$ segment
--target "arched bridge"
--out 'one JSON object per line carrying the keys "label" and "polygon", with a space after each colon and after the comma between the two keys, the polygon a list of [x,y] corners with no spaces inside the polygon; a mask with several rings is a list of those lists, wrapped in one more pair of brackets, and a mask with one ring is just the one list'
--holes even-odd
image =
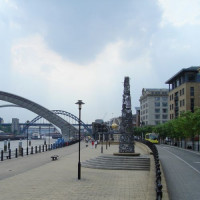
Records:
{"label": "arched bridge", "polygon": [[[58,115],[58,114],[66,116],[71,118],[77,122],[79,123],[79,118],[78,118],[74,115],[68,112],[61,110],[52,110],[52,112],[53,112]],[[23,128],[23,133],[27,128],[29,125],[30,127],[32,123],[33,124],[42,118],[42,116],[39,116],[38,114],[38,116],[34,118],[34,119],[29,122],[29,124]],[[91,129],[82,121],[80,121],[81,126],[85,128],[89,133],[91,133]],[[12,106],[14,106],[13,104]],[[77,132],[77,129],[76,130]]]}
{"label": "arched bridge", "polygon": [[[74,130],[75,128],[69,123],[59,116],[53,112],[42,106],[34,102],[22,97],[9,93],[1,91],[0,92],[0,100],[1,100],[12,103],[29,110],[44,118],[56,126],[61,129],[62,134],[67,140],[69,136],[69,130]],[[77,132],[77,129],[76,130]]]}

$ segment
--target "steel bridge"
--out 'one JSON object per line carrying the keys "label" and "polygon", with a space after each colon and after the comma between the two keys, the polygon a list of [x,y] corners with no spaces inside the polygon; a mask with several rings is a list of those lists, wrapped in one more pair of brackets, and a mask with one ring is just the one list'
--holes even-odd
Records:
{"label": "steel bridge", "polygon": [[[0,100],[2,100],[7,102],[14,103],[10,105],[4,105],[0,106],[1,107],[21,107],[29,110],[39,115],[30,122],[28,123],[26,128],[40,119],[43,118],[45,119],[60,129],[64,138],[67,140],[69,139],[69,134],[72,133],[76,134],[78,130],[72,125],[68,122],[58,115],[59,114],[65,115],[79,122],[79,119],[74,115],[70,113],[65,111],[57,110],[52,111],[34,102],[19,96],[9,93],[1,91],[0,92]],[[91,129],[81,121],[81,126],[85,127],[90,133],[91,131]]]}

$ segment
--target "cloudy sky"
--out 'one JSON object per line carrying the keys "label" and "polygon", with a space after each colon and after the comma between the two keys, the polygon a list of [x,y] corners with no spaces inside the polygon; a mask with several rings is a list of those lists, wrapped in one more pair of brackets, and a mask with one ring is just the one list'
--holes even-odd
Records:
{"label": "cloudy sky", "polygon": [[[132,109],[135,114],[135,107],[138,106],[142,88],[169,88],[164,82],[183,68],[200,65],[200,38],[200,0],[72,0],[0,0],[0,74],[1,79],[0,90],[24,97],[36,102],[49,109],[58,109],[67,111],[78,116],[78,110],[75,102],[80,99],[85,102],[82,111],[82,120],[89,123],[99,118],[109,119],[121,115],[123,86],[124,77],[129,75],[131,82]],[[36,116],[34,113],[18,108],[0,108],[0,116],[8,123],[12,117],[18,117],[21,121],[30,120]],[[0,101],[0,105],[9,103]]]}

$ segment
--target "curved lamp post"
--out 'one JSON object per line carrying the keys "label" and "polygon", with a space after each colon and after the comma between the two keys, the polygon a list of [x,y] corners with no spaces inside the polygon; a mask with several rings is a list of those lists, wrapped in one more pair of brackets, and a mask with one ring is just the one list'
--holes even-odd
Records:
{"label": "curved lamp post", "polygon": [[78,178],[80,181],[81,177],[81,169],[80,154],[80,129],[81,115],[81,110],[83,104],[85,104],[81,101],[83,100],[77,100],[79,101],[74,104],[77,104],[79,107],[78,106],[79,110],[79,154],[78,169]]}

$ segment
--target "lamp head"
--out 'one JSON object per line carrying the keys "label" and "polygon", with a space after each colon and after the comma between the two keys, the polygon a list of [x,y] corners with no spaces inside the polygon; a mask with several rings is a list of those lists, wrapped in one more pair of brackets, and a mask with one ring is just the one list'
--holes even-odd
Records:
{"label": "lamp head", "polygon": [[81,101],[83,100],[78,100],[78,102],[74,103],[78,105],[79,105],[79,109],[81,109],[83,104],[86,104]]}

